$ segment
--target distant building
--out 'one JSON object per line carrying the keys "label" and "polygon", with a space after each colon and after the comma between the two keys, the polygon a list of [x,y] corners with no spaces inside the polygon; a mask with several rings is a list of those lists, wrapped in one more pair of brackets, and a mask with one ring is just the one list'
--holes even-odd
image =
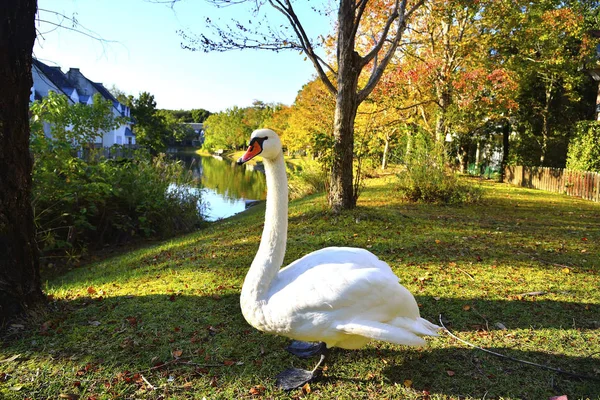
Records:
{"label": "distant building", "polygon": [[183,123],[181,124],[185,126],[192,129],[197,136],[191,141],[191,145],[194,146],[202,146],[204,142],[204,132],[203,123]]}
{"label": "distant building", "polygon": [[[33,84],[30,101],[39,100],[47,96],[50,90],[67,96],[71,104],[81,103],[91,105],[95,94],[100,94],[103,98],[112,102],[113,106],[112,110],[115,117],[126,117],[126,121],[113,130],[100,133],[95,142],[96,147],[110,147],[114,145],[136,145],[135,136],[131,128],[132,122],[129,107],[120,103],[101,83],[94,82],[84,76],[78,68],[70,68],[66,74],[57,66],[49,66],[33,58],[32,72]],[[44,124],[44,132],[51,137],[49,124]]]}

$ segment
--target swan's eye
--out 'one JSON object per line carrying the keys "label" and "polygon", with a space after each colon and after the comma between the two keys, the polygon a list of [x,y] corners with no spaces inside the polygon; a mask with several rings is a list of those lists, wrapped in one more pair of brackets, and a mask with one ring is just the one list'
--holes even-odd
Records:
{"label": "swan's eye", "polygon": [[258,144],[262,149],[263,143],[264,141],[268,139],[268,137],[256,137],[252,139],[250,143],[250,146],[252,146],[255,144],[253,143],[258,143]]}

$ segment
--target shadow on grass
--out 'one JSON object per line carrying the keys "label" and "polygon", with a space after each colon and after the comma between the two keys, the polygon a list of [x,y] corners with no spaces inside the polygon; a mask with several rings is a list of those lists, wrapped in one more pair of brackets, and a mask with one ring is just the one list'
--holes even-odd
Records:
{"label": "shadow on grass", "polygon": [[[490,350],[519,359],[592,377],[596,379],[582,379],[492,356],[477,350],[451,347],[440,349],[429,349],[422,351],[411,350],[406,354],[402,363],[386,366],[382,372],[389,383],[403,385],[406,379],[412,380],[412,388],[418,392],[428,392],[432,394],[443,394],[449,397],[546,399],[552,396],[568,394],[570,398],[593,398],[600,395],[600,376],[593,371],[600,366],[599,358],[557,355],[539,351],[525,351],[502,348]],[[389,353],[369,350],[363,352],[364,356],[377,357],[392,357]]]}
{"label": "shadow on grass", "polygon": [[[177,380],[205,383],[217,376],[221,388],[244,394],[255,384],[264,384],[273,391],[273,377],[282,370],[291,366],[310,368],[315,360],[299,360],[284,351],[288,339],[258,332],[246,324],[239,308],[239,293],[231,288],[222,288],[205,295],[170,293],[140,296],[103,297],[99,294],[51,303],[53,310],[27,331],[15,331],[11,339],[4,342],[2,352],[7,355],[21,353],[23,360],[40,359],[39,363],[62,364],[56,369],[73,372],[64,376],[65,383],[57,383],[59,391],[81,378],[77,375],[88,363],[103,372],[100,376],[84,376],[92,383],[110,380],[124,371],[143,371],[156,385],[170,376]],[[387,382],[402,385],[407,378],[413,382],[413,389],[454,397],[463,396],[511,397],[536,398],[561,392],[580,395],[600,393],[600,382],[590,383],[494,358],[473,350],[453,347],[455,343],[449,339],[436,339],[431,348],[420,350],[405,348],[393,351],[385,344],[357,351],[334,350],[328,372],[323,380],[314,384],[313,390],[353,390],[357,385],[369,383],[368,372],[373,371]],[[423,317],[442,311],[451,322],[446,325],[459,334],[473,333],[484,326],[483,315],[492,323],[500,320],[510,330],[534,327],[559,329],[568,321],[559,317],[564,308],[571,310],[570,316],[584,329],[591,328],[593,317],[599,315],[597,309],[587,311],[583,304],[551,301],[519,302],[433,298],[422,296],[417,299],[422,305]],[[593,375],[598,366],[590,363],[599,359],[548,354],[536,351],[507,350],[511,356]],[[39,388],[32,384],[21,392],[41,398],[57,395],[48,388]],[[175,364],[151,371],[156,362],[170,363],[176,356],[195,365],[188,367]],[[22,367],[34,372],[35,367],[51,371],[51,366],[30,364]],[[520,392],[520,385],[536,388],[532,393]],[[16,370],[6,371],[12,375],[26,376],[27,372]],[[471,312],[464,312],[463,306],[467,300],[473,307]],[[511,345],[519,346],[523,344],[516,340]]]}

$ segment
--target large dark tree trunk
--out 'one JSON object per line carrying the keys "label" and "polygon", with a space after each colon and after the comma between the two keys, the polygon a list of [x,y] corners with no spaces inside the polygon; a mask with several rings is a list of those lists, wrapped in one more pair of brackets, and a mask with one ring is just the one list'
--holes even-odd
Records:
{"label": "large dark tree trunk", "polygon": [[41,290],[39,271],[39,257],[35,239],[35,229],[31,205],[32,165],[29,149],[29,100],[32,83],[31,67],[32,63],[32,50],[35,38],[35,17],[37,6],[36,0],[6,0],[0,6],[0,320],[4,321],[11,317],[25,312],[35,305],[44,302],[44,297]]}
{"label": "large dark tree trunk", "polygon": [[[341,4],[339,10],[338,42],[345,45],[337,45],[338,75],[338,83],[334,121],[334,142],[333,157],[330,180],[329,201],[332,210],[335,214],[343,209],[351,209],[355,207],[357,198],[354,192],[353,179],[354,124],[358,106],[358,98],[357,94],[358,78],[361,70],[360,63],[360,57],[354,49],[355,38],[354,27],[354,7],[349,4]],[[353,0],[343,0],[343,2],[352,4]]]}

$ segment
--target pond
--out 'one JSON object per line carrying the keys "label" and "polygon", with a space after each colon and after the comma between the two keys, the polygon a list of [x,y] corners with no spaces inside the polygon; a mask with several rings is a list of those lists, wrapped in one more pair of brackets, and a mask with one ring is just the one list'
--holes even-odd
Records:
{"label": "pond", "polygon": [[202,185],[202,198],[203,208],[202,212],[206,220],[211,221],[229,217],[245,210],[253,204],[266,198],[266,184],[264,172],[253,169],[253,166],[245,165],[239,166],[233,161],[226,158],[206,156],[202,156],[192,153],[178,153],[177,158],[185,162],[192,171],[195,177],[200,178]]}

